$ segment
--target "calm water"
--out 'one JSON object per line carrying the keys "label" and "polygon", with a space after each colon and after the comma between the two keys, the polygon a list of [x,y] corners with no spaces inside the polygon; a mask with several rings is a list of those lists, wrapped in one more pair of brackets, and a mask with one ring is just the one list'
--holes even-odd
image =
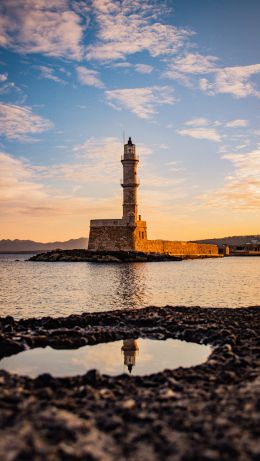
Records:
{"label": "calm water", "polygon": [[203,260],[189,260],[181,262],[170,262],[115,264],[72,263],[59,263],[27,262],[29,255],[0,255],[0,316],[11,315],[17,318],[51,316],[64,316],[74,313],[100,311],[136,307],[143,307],[148,305],[163,306],[167,304],[174,305],[213,307],[234,307],[256,305],[260,302],[260,258],[254,257],[237,257]]}
{"label": "calm water", "polygon": [[79,374],[83,374],[94,368],[105,374],[116,375],[126,372],[136,375],[144,375],[159,372],[165,369],[174,369],[180,367],[188,367],[200,364],[206,361],[211,352],[211,347],[194,343],[169,339],[165,341],[145,339],[118,341],[92,346],[85,346],[75,350],[55,350],[50,347],[28,350],[0,360],[0,369],[4,369],[10,372],[31,376],[33,379],[42,373],[49,373],[57,377],[71,376]]}

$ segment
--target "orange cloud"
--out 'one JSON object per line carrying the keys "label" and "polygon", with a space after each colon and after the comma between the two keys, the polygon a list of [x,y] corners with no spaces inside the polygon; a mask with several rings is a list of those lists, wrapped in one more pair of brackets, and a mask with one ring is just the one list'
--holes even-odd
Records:
{"label": "orange cloud", "polygon": [[260,207],[260,177],[259,173],[260,169],[260,150],[254,150],[254,151],[242,154],[226,154],[222,156],[222,159],[231,161],[235,169],[225,179],[225,183],[223,187],[205,195],[204,193],[203,198],[209,207],[214,207],[227,208],[235,210],[243,210],[245,211],[254,210],[259,213]]}

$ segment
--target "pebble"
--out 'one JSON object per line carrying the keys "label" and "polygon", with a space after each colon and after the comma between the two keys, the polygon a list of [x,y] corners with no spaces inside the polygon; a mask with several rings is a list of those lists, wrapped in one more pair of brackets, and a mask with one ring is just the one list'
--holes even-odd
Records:
{"label": "pebble", "polygon": [[179,307],[151,308],[75,315],[64,318],[27,319],[16,322],[12,317],[0,318],[0,353],[2,357],[40,345],[58,347],[65,343],[71,348],[83,343],[96,343],[132,337],[173,338],[211,344],[215,347],[207,362],[196,367],[170,370],[144,377],[136,377],[125,374],[118,377],[100,375],[97,370],[92,370],[84,375],[67,378],[54,378],[48,374],[43,374],[35,379],[10,374],[0,370],[0,461],[7,461],[161,461],[255,461],[259,459],[260,389],[259,307],[235,309],[207,309]]}

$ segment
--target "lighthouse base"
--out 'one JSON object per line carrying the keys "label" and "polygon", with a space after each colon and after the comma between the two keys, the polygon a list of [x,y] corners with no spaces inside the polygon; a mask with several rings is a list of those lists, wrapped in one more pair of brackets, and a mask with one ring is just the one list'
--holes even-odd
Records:
{"label": "lighthouse base", "polygon": [[88,250],[95,251],[127,251],[142,252],[147,254],[170,255],[183,258],[188,257],[194,258],[207,257],[220,257],[217,245],[203,244],[179,241],[151,240],[147,240],[147,229],[145,221],[139,221],[131,222],[124,219],[106,219],[104,220],[91,220],[90,227]]}
{"label": "lighthouse base", "polygon": [[90,220],[90,228],[88,249],[96,251],[138,251],[140,245],[143,246],[145,241],[147,243],[147,236],[146,221],[131,221],[123,219],[106,219],[102,220]]}

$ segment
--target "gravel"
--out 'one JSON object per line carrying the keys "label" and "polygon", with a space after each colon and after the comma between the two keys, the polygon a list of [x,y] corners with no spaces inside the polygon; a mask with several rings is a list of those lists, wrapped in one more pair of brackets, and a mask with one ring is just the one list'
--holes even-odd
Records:
{"label": "gravel", "polygon": [[99,374],[97,370],[92,370],[84,375],[67,378],[55,378],[47,374],[41,375],[35,379],[0,371],[0,461],[72,461],[124,460],[141,461],[165,460],[174,461],[211,461],[258,460],[260,456],[260,396],[259,307],[241,308],[194,308],[166,306],[162,308],[155,307],[78,315],[61,318],[30,319],[15,321],[12,317],[0,318],[0,358],[11,355],[28,348],[51,346],[55,348],[76,348],[84,345],[136,337],[143,337],[161,339],[173,338],[213,345],[213,351],[205,363],[195,367],[170,370],[144,377],[124,375],[113,377]]}

